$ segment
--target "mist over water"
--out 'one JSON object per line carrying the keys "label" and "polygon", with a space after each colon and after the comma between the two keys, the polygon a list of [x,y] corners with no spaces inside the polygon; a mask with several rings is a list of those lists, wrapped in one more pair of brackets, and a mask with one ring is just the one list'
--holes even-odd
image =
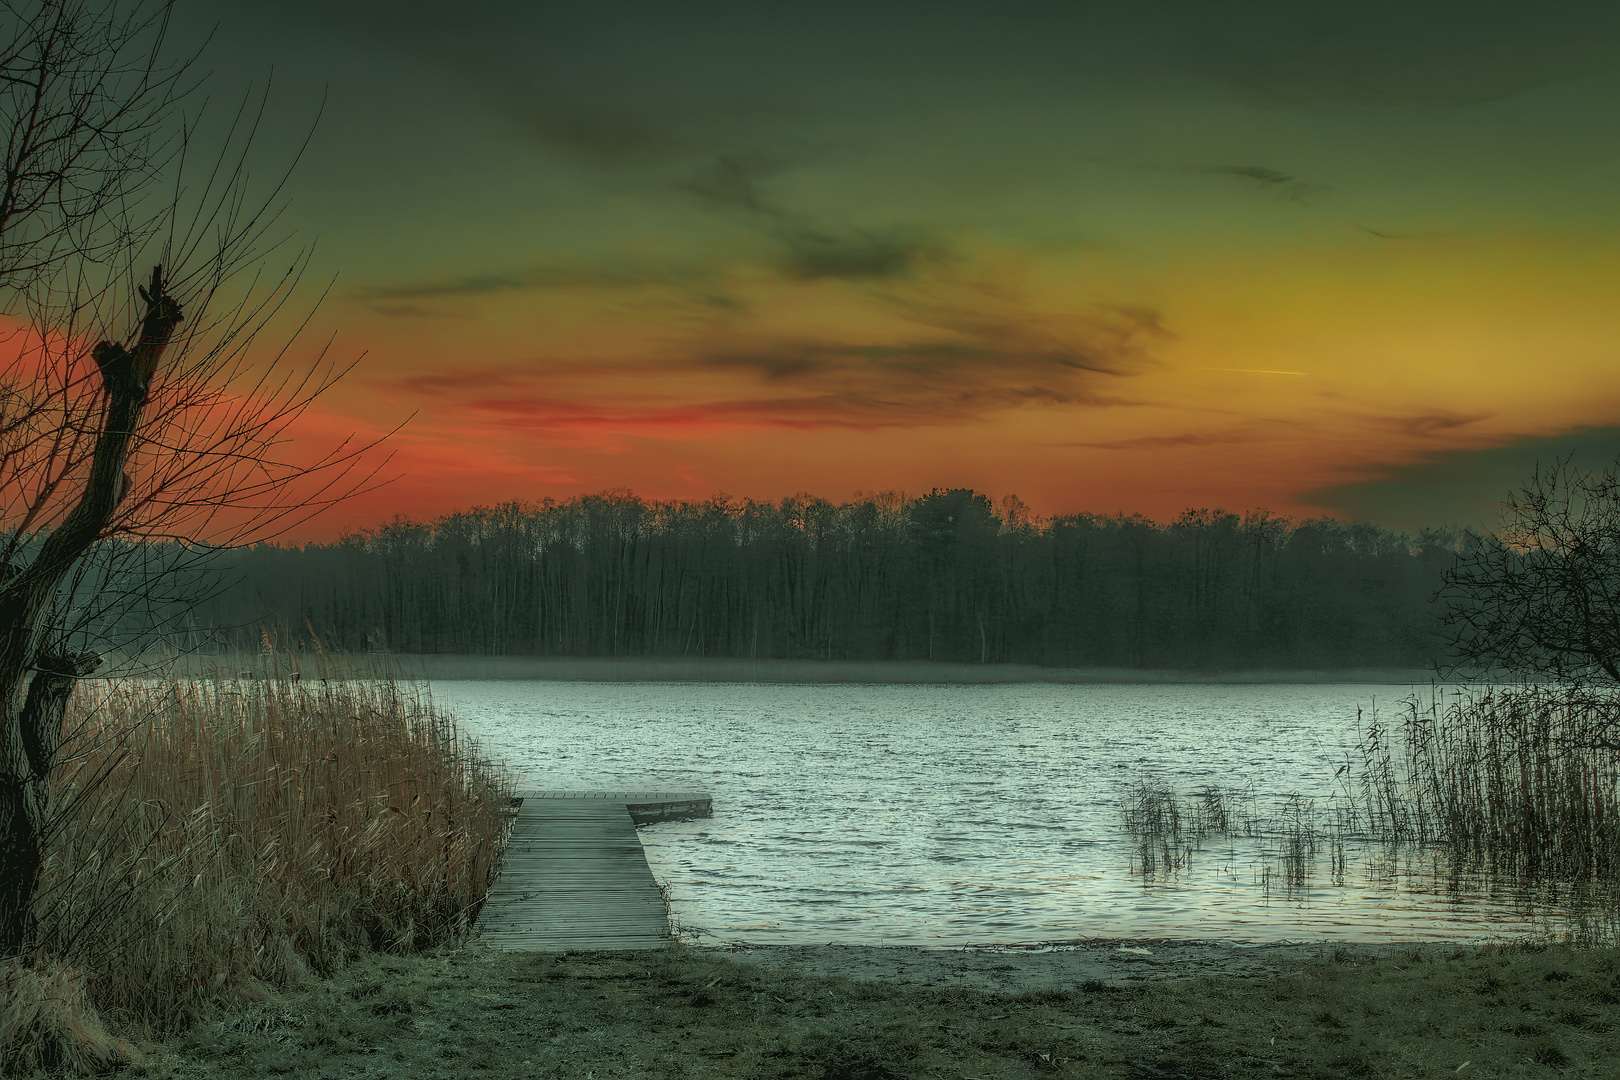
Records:
{"label": "mist over water", "polygon": [[1093,937],[1209,938],[1235,941],[1491,939],[1566,930],[1557,905],[1531,907],[1505,886],[1416,862],[1392,868],[1379,850],[1349,844],[1339,874],[1325,841],[1302,878],[1286,884],[1277,842],[1265,836],[1210,839],[1177,872],[1145,874],[1120,808],[1133,784],[1160,780],[1186,796],[1209,784],[1243,792],[1242,802],[1258,819],[1276,818],[1292,796],[1327,811],[1343,788],[1334,774],[1349,761],[1358,765],[1356,709],[1396,702],[1406,691],[1389,685],[843,685],[434,680],[433,700],[455,714],[487,755],[508,764],[523,789],[707,790],[714,797],[714,818],[646,826],[640,833],[654,876],[669,887],[675,914],[690,941],[721,942],[933,945],[1054,942]]}

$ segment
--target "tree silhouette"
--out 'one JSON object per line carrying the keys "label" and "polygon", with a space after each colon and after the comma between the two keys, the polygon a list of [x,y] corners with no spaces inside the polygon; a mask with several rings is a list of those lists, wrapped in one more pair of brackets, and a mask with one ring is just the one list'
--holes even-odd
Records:
{"label": "tree silhouette", "polygon": [[1446,575],[1440,595],[1447,603],[1451,645],[1457,667],[1552,678],[1564,682],[1620,685],[1620,473],[1615,466],[1596,472],[1581,471],[1567,457],[1537,470],[1505,504],[1497,531],[1473,537],[1465,556]]}
{"label": "tree silhouette", "polygon": [[1454,537],[1437,532],[1415,536],[1328,520],[1291,522],[1263,513],[1191,512],[1166,525],[1139,518],[1070,515],[1037,522],[1014,500],[997,508],[976,492],[942,489],[917,498],[873,494],[842,505],[805,495],[779,501],[652,502],[622,492],[471,509],[426,522],[400,521],[335,542],[292,548],[263,545],[228,555],[241,586],[208,601],[199,624],[245,629],[215,636],[215,647],[257,649],[262,619],[300,638],[311,629],[329,649],[451,654],[915,661],[1192,670],[1421,668],[1440,657],[1442,628],[1432,597],[1454,555]]}
{"label": "tree silhouette", "polygon": [[303,368],[255,361],[248,348],[287,302],[309,262],[307,249],[284,255],[286,271],[267,271],[281,184],[259,199],[249,192],[246,163],[266,98],[249,94],[218,136],[217,152],[194,164],[201,125],[178,112],[197,86],[188,80],[194,58],[164,59],[169,3],[8,2],[0,41],[0,131],[8,137],[0,202],[0,314],[8,322],[0,364],[0,932],[0,956],[27,948],[35,882],[60,809],[51,806],[51,780],[62,746],[65,708],[76,681],[97,670],[109,648],[135,654],[162,622],[128,616],[133,608],[179,610],[193,600],[209,559],[222,547],[274,536],[365,482],[357,447],[342,446],[313,464],[277,460],[274,448],[304,409],[343,372],[321,358]]}

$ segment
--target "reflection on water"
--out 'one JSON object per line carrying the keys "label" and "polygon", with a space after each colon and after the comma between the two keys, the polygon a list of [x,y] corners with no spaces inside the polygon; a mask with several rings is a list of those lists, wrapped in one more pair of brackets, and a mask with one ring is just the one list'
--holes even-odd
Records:
{"label": "reflection on water", "polygon": [[[1399,687],[1350,685],[785,685],[439,681],[433,697],[529,788],[705,789],[714,795],[714,818],[649,826],[640,833],[655,876],[667,885],[679,922],[706,941],[952,945],[1116,937],[1216,938],[1252,942],[1299,939],[1400,940],[1589,933],[1567,893],[1545,885],[1537,896],[1453,867],[1431,849],[1389,850],[1356,841],[1331,818],[1336,772],[1354,753],[1356,708],[1403,694]],[[1232,827],[1190,843],[1144,846],[1140,828],[1127,829],[1127,809],[1145,781],[1193,798],[1212,788],[1232,793]]]}

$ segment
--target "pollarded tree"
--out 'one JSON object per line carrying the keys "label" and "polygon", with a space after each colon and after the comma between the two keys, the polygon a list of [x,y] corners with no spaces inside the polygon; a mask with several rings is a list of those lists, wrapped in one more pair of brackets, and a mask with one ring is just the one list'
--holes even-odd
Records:
{"label": "pollarded tree", "polygon": [[200,170],[186,167],[201,130],[179,111],[197,85],[186,80],[193,58],[163,59],[170,4],[154,0],[7,0],[0,35],[0,135],[7,139],[0,207],[0,318],[7,320],[0,362],[0,956],[27,948],[35,884],[56,819],[50,799],[67,703],[75,682],[97,670],[109,646],[137,652],[141,641],[110,639],[110,611],[178,589],[181,598],[211,551],[282,532],[363,483],[357,450],[344,445],[315,463],[279,461],[274,448],[303,410],[342,372],[320,360],[302,369],[249,356],[253,339],[284,306],[308,262],[307,250],[287,257],[285,272],[265,272],[280,185],[265,199],[250,199],[245,162],[263,104],[246,98]]}

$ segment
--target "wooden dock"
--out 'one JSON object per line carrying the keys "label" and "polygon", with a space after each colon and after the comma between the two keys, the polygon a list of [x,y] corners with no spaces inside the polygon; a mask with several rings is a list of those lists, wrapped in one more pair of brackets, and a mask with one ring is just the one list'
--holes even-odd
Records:
{"label": "wooden dock", "polygon": [[486,901],[475,936],[491,948],[524,951],[637,949],[662,947],[671,940],[667,907],[652,876],[635,829],[636,824],[712,815],[712,799],[704,792],[540,791],[522,793],[498,878]]}

